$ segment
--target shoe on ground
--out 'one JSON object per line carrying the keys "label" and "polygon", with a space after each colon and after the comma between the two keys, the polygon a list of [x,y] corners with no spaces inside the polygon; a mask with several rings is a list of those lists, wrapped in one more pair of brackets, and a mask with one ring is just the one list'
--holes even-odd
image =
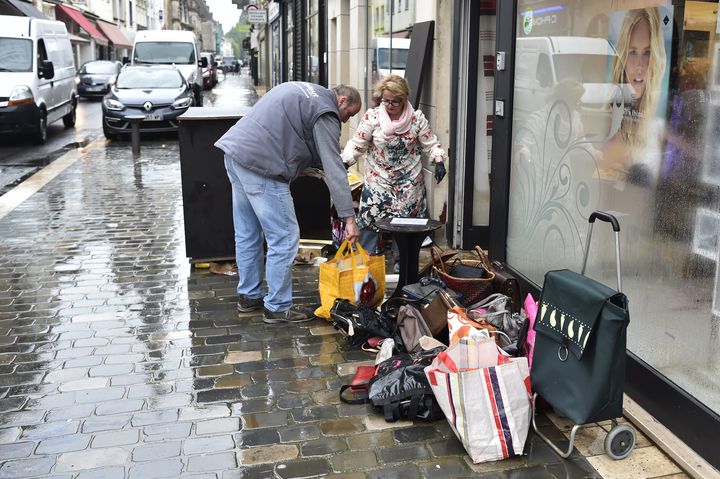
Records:
{"label": "shoe on ground", "polygon": [[266,308],[263,308],[264,318],[263,316],[263,321],[268,324],[289,323],[300,323],[310,321],[314,319],[314,314],[297,305],[293,305],[286,311],[282,311],[274,312],[270,311]]}
{"label": "shoe on ground", "polygon": [[237,305],[237,311],[241,313],[245,313],[252,312],[260,310],[263,306],[264,302],[262,297],[258,298],[250,298],[243,295],[239,295]]}

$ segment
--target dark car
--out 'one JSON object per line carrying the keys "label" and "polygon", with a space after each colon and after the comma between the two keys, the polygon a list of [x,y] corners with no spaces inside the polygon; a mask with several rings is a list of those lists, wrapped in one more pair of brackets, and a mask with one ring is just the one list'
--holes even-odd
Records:
{"label": "dark car", "polygon": [[131,133],[131,118],[141,118],[140,133],[172,132],[178,129],[177,117],[194,104],[193,91],[178,69],[172,66],[149,65],[145,66],[126,66],[117,76],[109,92],[102,101],[103,131],[107,138],[112,138],[117,135]]}
{"label": "dark car", "polygon": [[78,72],[76,79],[77,85],[77,92],[80,97],[102,97],[108,93],[110,87],[109,83],[118,73],[122,67],[122,62],[98,60],[87,62],[82,65]]}
{"label": "dark car", "polygon": [[237,58],[233,56],[223,56],[224,66],[224,73],[231,72],[239,72],[239,68],[240,66]]}

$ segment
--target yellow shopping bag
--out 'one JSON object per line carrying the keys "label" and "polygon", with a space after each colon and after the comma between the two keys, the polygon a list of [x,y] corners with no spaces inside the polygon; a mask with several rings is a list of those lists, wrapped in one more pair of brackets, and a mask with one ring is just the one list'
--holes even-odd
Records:
{"label": "yellow shopping bag", "polygon": [[334,258],[320,265],[319,282],[319,290],[321,302],[321,306],[315,311],[315,315],[330,320],[330,310],[337,298],[347,299],[356,304],[361,304],[374,307],[380,304],[384,298],[385,282],[385,256],[370,256],[357,241],[354,245],[358,251],[353,250],[353,245],[344,240]]}

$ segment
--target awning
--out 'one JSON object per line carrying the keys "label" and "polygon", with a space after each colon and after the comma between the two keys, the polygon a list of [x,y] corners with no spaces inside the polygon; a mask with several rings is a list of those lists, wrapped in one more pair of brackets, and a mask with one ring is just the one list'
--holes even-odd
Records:
{"label": "awning", "polygon": [[72,44],[73,43],[82,43],[87,44],[85,43],[90,43],[90,40],[87,39],[73,34],[69,34],[69,38]]}
{"label": "awning", "polygon": [[81,11],[69,7],[58,3],[55,8],[58,9],[68,16],[100,44],[107,45],[108,40],[89,19],[85,17]]}
{"label": "awning", "polygon": [[119,28],[116,25],[99,20],[98,19],[97,24],[103,32],[116,47],[130,48],[132,45]]}
{"label": "awning", "polygon": [[25,16],[33,18],[47,19],[49,18],[36,8],[30,3],[20,0],[8,0],[11,5],[21,13]]}

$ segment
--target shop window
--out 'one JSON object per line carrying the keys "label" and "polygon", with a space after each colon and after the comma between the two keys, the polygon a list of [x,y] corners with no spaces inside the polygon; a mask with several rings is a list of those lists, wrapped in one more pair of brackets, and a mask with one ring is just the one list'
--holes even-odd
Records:
{"label": "shop window", "polygon": [[[510,187],[506,257],[509,264],[540,286],[546,271],[563,268],[580,270],[587,232],[587,219],[593,210],[613,211],[621,223],[623,287],[630,300],[632,319],[628,332],[628,349],[715,412],[720,413],[720,289],[720,270],[718,230],[720,214],[720,141],[717,132],[720,127],[720,109],[709,99],[720,92],[716,71],[720,71],[720,39],[716,33],[717,3],[693,1],[565,2],[562,9],[548,11],[533,0],[519,0],[518,9]],[[612,287],[616,284],[614,254],[611,231],[596,227],[587,273]]]}

